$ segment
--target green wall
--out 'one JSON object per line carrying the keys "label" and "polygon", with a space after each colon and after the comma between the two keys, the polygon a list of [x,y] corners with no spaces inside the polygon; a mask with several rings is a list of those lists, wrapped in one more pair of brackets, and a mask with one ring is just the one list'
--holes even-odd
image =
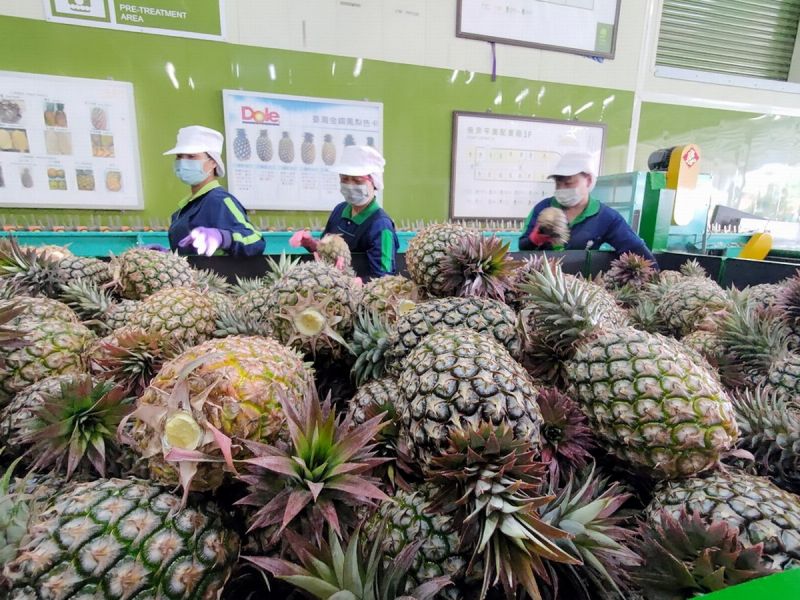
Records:
{"label": "green wall", "polygon": [[[385,206],[396,221],[445,220],[448,215],[452,110],[466,110],[562,119],[562,109],[569,104],[574,110],[593,100],[593,106],[580,114],[581,121],[608,123],[604,173],[623,172],[633,100],[632,92],[500,77],[494,83],[488,75],[475,74],[470,83],[462,70],[452,82],[453,71],[369,60],[365,60],[359,77],[352,74],[357,59],[49,23],[45,21],[0,17],[0,53],[3,70],[103,79],[107,78],[133,82],[138,122],[145,209],[119,216],[121,221],[166,221],[186,189],[173,177],[171,159],[160,154],[172,146],[177,128],[190,124],[202,124],[223,130],[221,89],[234,89],[383,102],[384,106],[384,153],[387,159]],[[79,220],[88,222],[90,211],[2,209],[2,221],[14,223]],[[255,221],[265,225],[306,224],[310,217],[322,222],[324,213],[281,213],[260,211]],[[164,68],[167,62],[173,63],[181,89],[175,89]],[[267,67],[274,64],[277,77],[271,81]],[[518,104],[514,99],[526,88],[530,92]],[[194,90],[188,84],[190,76],[194,83]],[[613,94],[613,102],[602,103]]]}

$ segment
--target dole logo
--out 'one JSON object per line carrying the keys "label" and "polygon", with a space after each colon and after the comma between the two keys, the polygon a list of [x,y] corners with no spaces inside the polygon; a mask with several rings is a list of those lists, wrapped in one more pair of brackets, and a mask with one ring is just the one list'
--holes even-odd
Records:
{"label": "dole logo", "polygon": [[241,106],[241,116],[242,122],[251,123],[280,124],[280,114],[275,111],[271,111],[266,107],[262,110],[253,108],[249,106]]}

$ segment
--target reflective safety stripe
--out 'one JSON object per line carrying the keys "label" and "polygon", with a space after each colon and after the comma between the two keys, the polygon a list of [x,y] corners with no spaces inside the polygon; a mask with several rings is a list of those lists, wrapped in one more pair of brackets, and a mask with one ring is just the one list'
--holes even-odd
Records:
{"label": "reflective safety stripe", "polygon": [[391,230],[387,229],[383,229],[381,232],[381,262],[382,270],[388,273],[392,273],[394,248],[394,237]]}
{"label": "reflective safety stripe", "polygon": [[261,240],[261,236],[249,222],[234,203],[230,197],[226,197],[224,201],[225,204],[238,223],[252,231],[252,234],[245,236],[237,232],[232,232],[232,239],[237,242],[247,245]]}

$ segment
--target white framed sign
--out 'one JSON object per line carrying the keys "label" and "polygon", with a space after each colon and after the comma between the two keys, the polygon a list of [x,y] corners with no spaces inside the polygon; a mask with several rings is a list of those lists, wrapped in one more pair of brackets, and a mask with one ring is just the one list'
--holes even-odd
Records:
{"label": "white framed sign", "polygon": [[493,41],[506,44],[519,45],[606,58],[614,58],[621,0],[458,0],[456,36],[467,38]]}
{"label": "white framed sign", "polygon": [[606,124],[554,120],[506,115],[455,111],[453,117],[450,205],[450,217],[456,219],[493,219],[502,218],[525,219],[536,203],[553,194],[554,182],[546,178],[563,154],[570,152],[587,152],[594,155],[598,174],[601,167],[606,128]]}
{"label": "white framed sign", "polygon": [[329,211],[343,199],[340,192],[339,177],[329,169],[338,162],[345,145],[371,145],[382,153],[383,127],[383,103],[317,98],[232,90],[223,90],[228,188],[247,209]]}
{"label": "white framed sign", "polygon": [[133,85],[127,82],[100,80],[0,71],[0,206],[38,208],[142,209],[143,203]]}

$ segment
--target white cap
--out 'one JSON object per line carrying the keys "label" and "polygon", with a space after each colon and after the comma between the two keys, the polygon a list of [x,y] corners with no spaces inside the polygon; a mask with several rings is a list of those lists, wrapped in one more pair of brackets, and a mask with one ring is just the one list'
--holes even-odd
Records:
{"label": "white cap", "polygon": [[564,176],[568,177],[580,173],[586,173],[591,175],[595,180],[597,175],[597,169],[595,165],[595,161],[591,154],[587,153],[565,153],[561,158],[556,166],[548,177]]}
{"label": "white cap", "polygon": [[374,148],[370,146],[360,146],[352,145],[345,147],[342,153],[341,160],[335,165],[330,168],[331,171],[342,175],[361,176],[366,175],[370,176],[376,189],[383,189],[383,173],[386,162],[382,155]]}
{"label": "white cap", "polygon": [[215,171],[217,176],[223,177],[225,173],[225,167],[222,161],[221,156],[224,140],[223,135],[218,131],[202,126],[193,125],[179,129],[175,147],[163,153],[165,155],[206,153],[214,160],[217,165]]}

